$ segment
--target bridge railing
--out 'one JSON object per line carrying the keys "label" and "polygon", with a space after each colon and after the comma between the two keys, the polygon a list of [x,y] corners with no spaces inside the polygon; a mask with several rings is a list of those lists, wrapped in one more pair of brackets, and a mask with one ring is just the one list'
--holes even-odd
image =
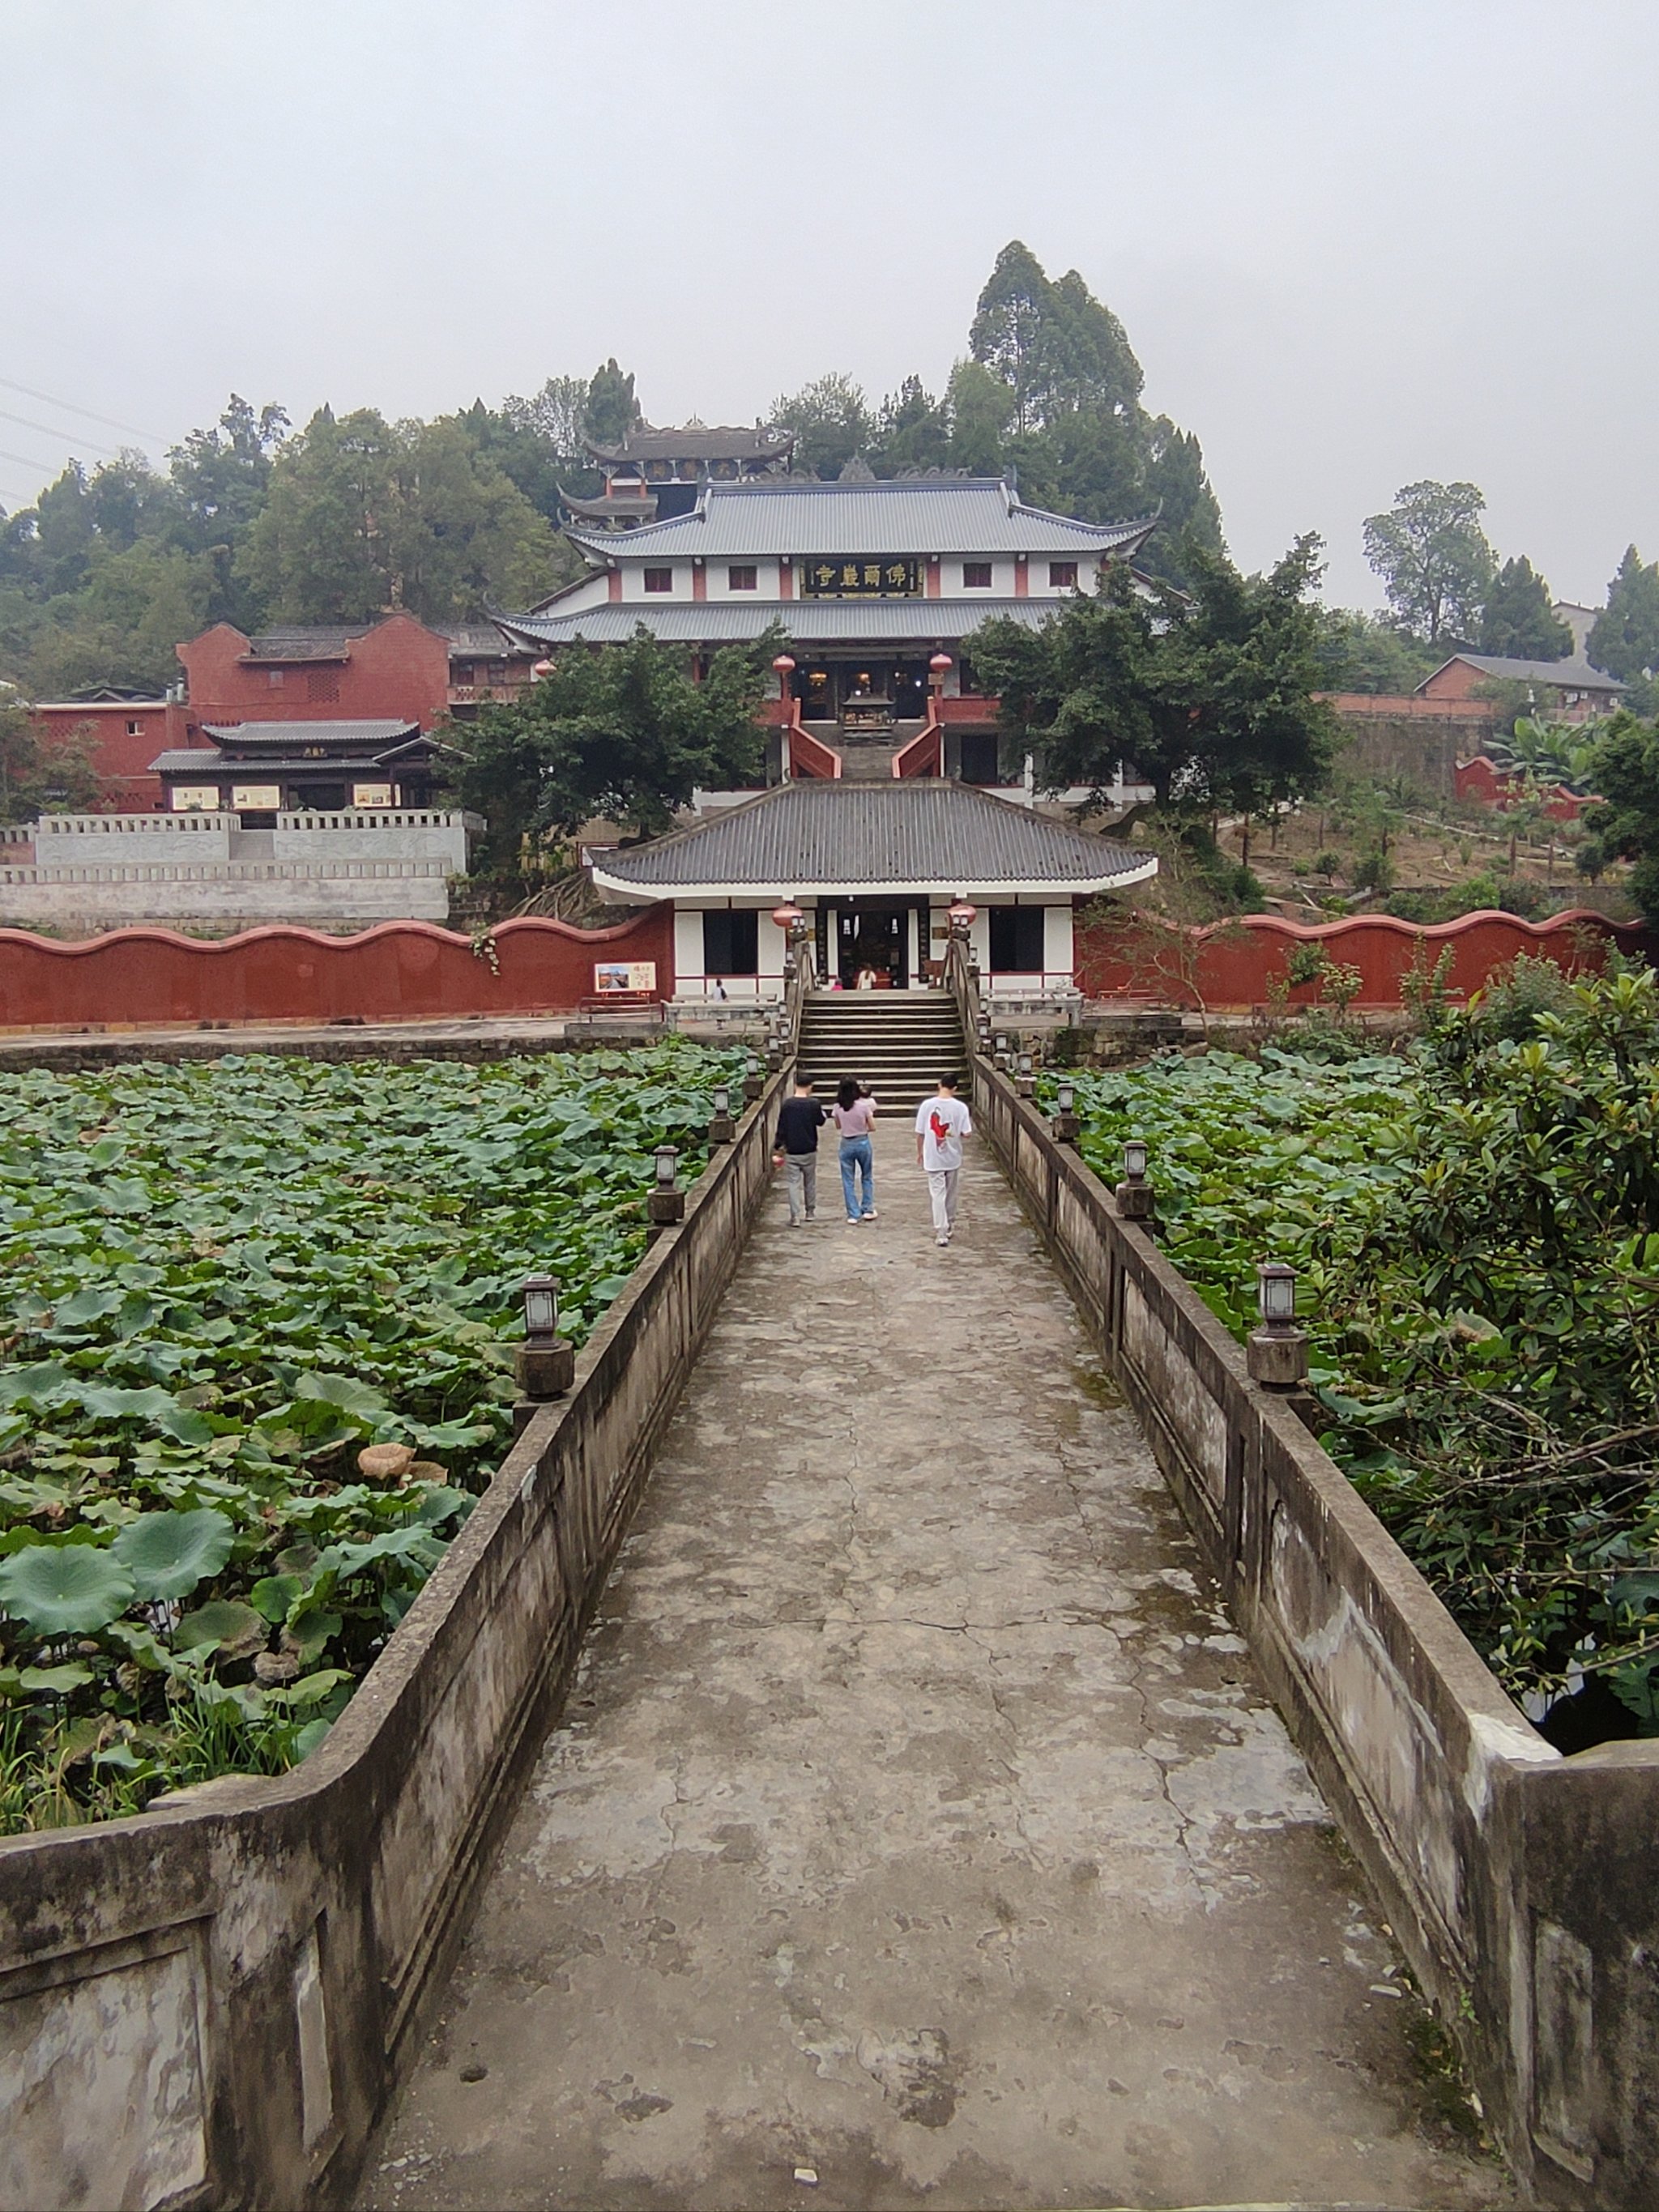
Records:
{"label": "bridge railing", "polygon": [[1465,2051],[1487,2116],[1516,2168],[1547,2202],[1623,2212],[1650,2207],[1659,2161],[1659,2111],[1650,2093],[1659,2038],[1659,1887],[1652,1878],[1652,1839],[1659,1832],[1659,1741],[1624,1741],[1564,1759],[1528,1724],[1426,1583],[1284,1399],[1249,1380],[1242,1350],[1139,1224],[1121,1217],[1112,1192],[973,1044],[977,999],[963,948],[952,946],[947,973],[969,1035],[975,1120],[1042,1231],[1154,1450],[1276,1701],[1348,1838],[1381,1893],[1413,1969]]}

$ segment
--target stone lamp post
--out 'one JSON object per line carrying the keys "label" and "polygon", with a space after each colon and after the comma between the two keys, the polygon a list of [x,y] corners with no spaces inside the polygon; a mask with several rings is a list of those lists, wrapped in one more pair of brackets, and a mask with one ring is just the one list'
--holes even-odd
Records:
{"label": "stone lamp post", "polygon": [[708,1129],[708,1141],[712,1145],[731,1144],[735,1139],[736,1126],[732,1109],[732,1095],[729,1085],[714,1086],[712,1096],[713,1110]]}
{"label": "stone lamp post", "polygon": [[1297,1272],[1285,1263],[1267,1262],[1258,1264],[1258,1305],[1261,1325],[1247,1341],[1247,1369],[1252,1380],[1275,1390],[1295,1390],[1305,1382],[1309,1370],[1307,1333],[1295,1324]]}
{"label": "stone lamp post", "polygon": [[1075,1110],[1075,1085],[1070,1080],[1062,1080],[1057,1085],[1055,1110],[1051,1120],[1051,1132],[1057,1143],[1076,1145],[1080,1133],[1080,1121]]}
{"label": "stone lamp post", "polygon": [[1127,1220],[1149,1223],[1153,1216],[1155,1193],[1147,1176],[1148,1147],[1143,1139],[1130,1139],[1123,1146],[1124,1178],[1116,1188],[1115,1194],[1120,1215]]}
{"label": "stone lamp post", "polygon": [[574,1384],[575,1349],[558,1334],[558,1285],[556,1278],[543,1273],[526,1279],[521,1291],[526,1331],[524,1342],[514,1347],[514,1372],[521,1401],[531,1407],[557,1399],[568,1393]]}
{"label": "stone lamp post", "polygon": [[647,1200],[648,1218],[655,1229],[678,1224],[684,1218],[685,1194],[677,1187],[678,1150],[670,1144],[656,1148],[654,1182]]}

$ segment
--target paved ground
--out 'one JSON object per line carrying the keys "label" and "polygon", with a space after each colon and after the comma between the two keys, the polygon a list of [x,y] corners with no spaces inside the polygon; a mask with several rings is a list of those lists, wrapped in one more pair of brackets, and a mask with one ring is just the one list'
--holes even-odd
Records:
{"label": "paved ground", "polygon": [[378,2212],[460,2208],[1078,2207],[1345,2202],[1443,2211],[1510,2202],[1497,2169],[1444,2130],[1407,2045],[1415,2002],[1299,1761],[1214,1602],[1138,1430],[1094,1367],[1066,1297],[987,1158],[970,1156],[964,1222],[951,1250],[934,1249],[906,1134],[878,1138],[879,1224],[849,1231],[826,1190],[823,1226],[787,1231],[780,1196],[746,1255],[611,1588],[563,1724],[553,1735],[361,2202]]}

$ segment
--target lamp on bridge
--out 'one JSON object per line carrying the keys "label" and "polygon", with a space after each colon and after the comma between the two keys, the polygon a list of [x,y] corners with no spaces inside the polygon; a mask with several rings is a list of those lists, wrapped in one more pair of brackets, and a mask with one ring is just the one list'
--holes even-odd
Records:
{"label": "lamp on bridge", "polygon": [[1018,1094],[1021,1098],[1029,1100],[1034,1097],[1035,1088],[1033,1056],[1030,1051],[1022,1051],[1018,1056],[1017,1067],[1018,1074],[1017,1087]]}
{"label": "lamp on bridge", "polygon": [[653,1225],[659,1229],[680,1223],[684,1216],[685,1194],[677,1188],[678,1151],[672,1144],[657,1147],[654,1157],[654,1183],[648,1198],[648,1218]]}
{"label": "lamp on bridge", "polygon": [[1305,1382],[1309,1370],[1307,1334],[1296,1325],[1296,1270],[1284,1262],[1258,1263],[1258,1305],[1261,1325],[1247,1340],[1247,1365],[1251,1379],[1272,1389],[1294,1390]]}
{"label": "lamp on bridge", "polygon": [[1075,1085],[1071,1080],[1062,1080],[1056,1086],[1056,1108],[1051,1121],[1051,1132],[1056,1142],[1075,1145],[1080,1131],[1080,1123],[1075,1109]]}
{"label": "lamp on bridge", "polygon": [[977,910],[972,903],[963,898],[957,898],[947,909],[947,921],[952,936],[965,941],[977,916]]}
{"label": "lamp on bridge", "polygon": [[1153,1214],[1155,1193],[1147,1177],[1148,1148],[1143,1139],[1128,1139],[1123,1146],[1124,1180],[1118,1184],[1115,1194],[1120,1216],[1127,1220],[1150,1222]]}
{"label": "lamp on bridge", "polygon": [[732,1093],[729,1085],[720,1085],[714,1087],[712,1094],[712,1113],[708,1129],[708,1141],[712,1145],[730,1144],[735,1138],[735,1122],[732,1112]]}
{"label": "lamp on bridge", "polygon": [[747,1064],[742,1084],[742,1091],[745,1108],[758,1102],[764,1087],[764,1078],[751,1055]]}
{"label": "lamp on bridge", "polygon": [[531,1407],[566,1395],[574,1382],[574,1348],[558,1335],[559,1307],[557,1279],[549,1274],[537,1274],[526,1279],[520,1288],[525,1324],[525,1341],[514,1348],[514,1370],[521,1402],[526,1410],[522,1419],[515,1413],[515,1427],[521,1428]]}

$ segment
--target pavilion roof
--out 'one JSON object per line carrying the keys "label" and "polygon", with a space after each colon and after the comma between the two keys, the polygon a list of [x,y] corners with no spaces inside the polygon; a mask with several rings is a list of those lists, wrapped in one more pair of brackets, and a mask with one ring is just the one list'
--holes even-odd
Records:
{"label": "pavilion roof", "polygon": [[678,428],[660,428],[643,424],[629,433],[620,444],[611,446],[584,439],[585,448],[596,460],[613,465],[652,460],[704,460],[765,461],[782,458],[793,449],[794,440],[792,433],[759,427],[710,426],[694,424]]}
{"label": "pavilion roof", "polygon": [[930,778],[869,783],[823,780],[787,782],[719,816],[646,846],[613,850],[593,866],[598,886],[636,898],[802,896],[863,889],[947,895],[1049,891],[1059,896],[1090,895],[1146,879],[1156,872],[1158,862],[1146,855],[954,781]]}
{"label": "pavilion roof", "polygon": [[422,736],[420,722],[404,719],[263,720],[227,725],[203,725],[204,732],[218,745],[234,753],[303,752],[307,747],[325,746],[329,750],[371,755]]}

